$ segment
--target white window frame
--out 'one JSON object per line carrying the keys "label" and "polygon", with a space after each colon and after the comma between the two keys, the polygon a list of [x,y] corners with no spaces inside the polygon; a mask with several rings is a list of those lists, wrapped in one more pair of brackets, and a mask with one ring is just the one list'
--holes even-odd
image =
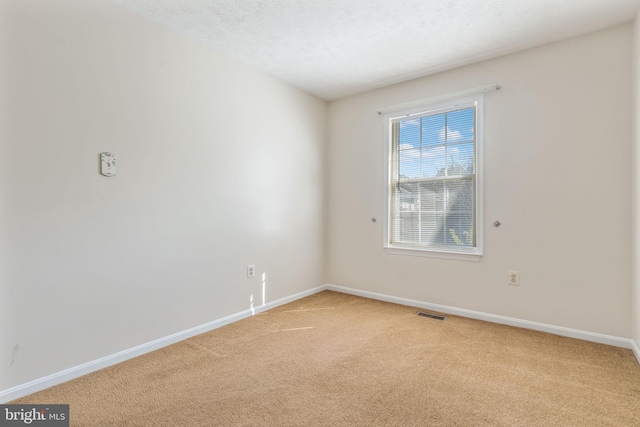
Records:
{"label": "white window frame", "polygon": [[[398,255],[423,256],[429,257],[470,261],[479,261],[483,253],[483,198],[483,162],[484,140],[484,93],[429,103],[427,99],[424,104],[414,103],[408,104],[409,106],[385,111],[382,115],[384,127],[385,165],[385,179],[384,198],[385,202],[384,221],[384,249],[386,253]],[[467,250],[463,252],[426,247],[418,248],[410,248],[391,245],[391,202],[390,198],[392,194],[390,187],[392,180],[392,131],[391,120],[409,116],[422,114],[426,112],[452,109],[459,105],[475,103],[476,109],[476,117],[475,178],[476,182],[475,195],[476,210],[475,215],[476,248],[472,253]]]}

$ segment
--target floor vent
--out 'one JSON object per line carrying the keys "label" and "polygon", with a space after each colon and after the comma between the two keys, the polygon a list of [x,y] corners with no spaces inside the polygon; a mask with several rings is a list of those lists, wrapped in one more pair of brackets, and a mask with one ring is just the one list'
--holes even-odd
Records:
{"label": "floor vent", "polygon": [[437,315],[429,313],[423,312],[418,312],[417,315],[420,316],[431,318],[439,320],[445,320],[446,318],[445,316]]}

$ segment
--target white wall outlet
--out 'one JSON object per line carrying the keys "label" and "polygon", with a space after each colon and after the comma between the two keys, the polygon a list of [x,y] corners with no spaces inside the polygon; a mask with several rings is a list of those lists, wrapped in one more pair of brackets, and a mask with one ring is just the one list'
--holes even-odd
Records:
{"label": "white wall outlet", "polygon": [[251,264],[247,266],[247,277],[248,279],[256,277],[255,276],[255,264]]}
{"label": "white wall outlet", "polygon": [[520,273],[517,271],[508,271],[508,282],[506,282],[510,285],[519,286],[520,284]]}

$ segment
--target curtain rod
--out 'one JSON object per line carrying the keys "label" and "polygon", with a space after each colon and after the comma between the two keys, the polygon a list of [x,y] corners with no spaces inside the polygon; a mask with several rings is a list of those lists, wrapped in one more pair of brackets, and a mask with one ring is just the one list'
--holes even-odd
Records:
{"label": "curtain rod", "polygon": [[490,84],[456,92],[452,92],[410,102],[377,109],[376,111],[378,115],[385,113],[408,108],[420,106],[450,99],[467,96],[499,90],[503,87],[499,84]]}

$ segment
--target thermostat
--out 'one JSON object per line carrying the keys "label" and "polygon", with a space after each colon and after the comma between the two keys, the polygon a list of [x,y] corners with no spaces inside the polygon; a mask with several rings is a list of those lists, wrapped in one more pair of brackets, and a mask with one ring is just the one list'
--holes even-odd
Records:
{"label": "thermostat", "polygon": [[101,162],[101,174],[105,176],[110,177],[116,175],[116,161],[114,153],[105,152],[100,154]]}

